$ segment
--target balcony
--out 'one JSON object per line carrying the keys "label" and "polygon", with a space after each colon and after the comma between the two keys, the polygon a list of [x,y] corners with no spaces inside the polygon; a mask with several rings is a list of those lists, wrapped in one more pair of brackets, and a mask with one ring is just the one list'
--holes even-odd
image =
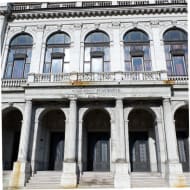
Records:
{"label": "balcony", "polygon": [[165,71],[152,71],[148,72],[104,72],[100,73],[96,72],[84,73],[59,73],[55,74],[51,73],[35,74],[30,73],[28,79],[2,79],[2,83],[1,84],[2,88],[19,87],[24,87],[26,84],[31,85],[29,84],[41,85],[45,84],[47,85],[62,84],[67,83],[76,85],[85,84],[82,82],[88,82],[88,84],[93,81],[93,84],[100,85],[104,83],[104,82],[108,82],[111,84],[118,84],[123,83],[123,84],[127,83],[134,84],[140,84],[142,85],[147,83],[151,84],[155,84],[156,82],[160,84],[166,84],[175,85],[173,84],[181,85],[185,84],[186,86],[188,83],[188,76],[167,76],[167,72]]}

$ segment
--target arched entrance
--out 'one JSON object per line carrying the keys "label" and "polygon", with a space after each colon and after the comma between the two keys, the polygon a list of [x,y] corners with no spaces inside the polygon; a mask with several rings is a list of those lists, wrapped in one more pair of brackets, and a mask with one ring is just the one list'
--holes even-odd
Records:
{"label": "arched entrance", "polygon": [[55,110],[51,110],[47,112],[42,116],[40,124],[40,130],[38,140],[38,148],[37,159],[38,161],[37,166],[37,170],[62,170],[62,168],[64,157],[64,150],[65,130],[65,115],[61,110],[57,109]]}
{"label": "arched entrance", "polygon": [[18,109],[12,108],[14,109],[3,111],[2,124],[2,131],[3,157],[3,170],[12,170],[13,166],[13,164],[17,159],[18,154],[20,137],[22,121],[22,114]]}
{"label": "arched entrance", "polygon": [[130,156],[131,172],[142,172],[153,171],[157,171],[157,159],[155,141],[154,119],[152,114],[148,111],[144,109],[135,109],[130,112],[128,119],[129,121],[129,140]]}
{"label": "arched entrance", "polygon": [[176,111],[174,116],[175,122],[176,131],[177,141],[178,147],[179,159],[182,164],[183,171],[188,172],[186,171],[190,171],[189,160],[189,144],[188,140],[189,136],[189,111],[187,107],[181,107]]}
{"label": "arched entrance", "polygon": [[83,170],[86,171],[109,171],[110,169],[110,117],[108,113],[104,110],[98,109],[94,109],[89,111],[84,115],[83,120]]}

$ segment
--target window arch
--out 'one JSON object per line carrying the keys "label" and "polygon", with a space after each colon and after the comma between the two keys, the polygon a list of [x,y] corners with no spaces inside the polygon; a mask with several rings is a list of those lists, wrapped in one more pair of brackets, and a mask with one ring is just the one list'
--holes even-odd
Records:
{"label": "window arch", "polygon": [[123,41],[124,39],[124,48],[125,66],[125,71],[150,71],[151,69],[150,47],[150,44],[148,35],[144,32],[140,30],[135,29],[128,31],[124,36]]}
{"label": "window arch", "polygon": [[164,42],[165,54],[166,58],[167,70],[169,76],[173,75],[176,76],[181,76],[188,75],[188,70],[187,66],[188,58],[187,33],[177,28],[171,28],[165,32],[163,36]]}
{"label": "window arch", "polygon": [[110,70],[110,41],[109,37],[105,32],[97,30],[92,32],[86,36],[85,40],[84,63],[83,71],[86,72],[109,72]]}
{"label": "window arch", "polygon": [[46,49],[44,66],[43,71],[45,73],[63,73],[61,72],[67,73],[69,72],[70,54],[70,36],[67,34],[63,32],[57,32],[53,34],[47,39],[46,45]]}
{"label": "window arch", "polygon": [[30,35],[26,33],[22,33],[14,37],[11,41],[9,45],[9,48],[7,60],[5,72],[4,74],[4,78],[27,78],[27,75],[29,72],[31,62],[32,48],[33,43],[33,39]]}

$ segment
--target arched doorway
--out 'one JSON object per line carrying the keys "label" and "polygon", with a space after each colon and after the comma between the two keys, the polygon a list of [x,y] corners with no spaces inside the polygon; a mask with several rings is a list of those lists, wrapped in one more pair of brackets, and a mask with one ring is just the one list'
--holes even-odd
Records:
{"label": "arched doorway", "polygon": [[65,115],[61,110],[57,109],[55,110],[51,110],[46,112],[42,117],[40,123],[40,130],[38,138],[38,149],[37,158],[38,162],[37,163],[37,170],[62,170],[62,168],[64,157],[64,150],[65,130]]}
{"label": "arched doorway", "polygon": [[20,137],[22,121],[23,117],[22,118],[22,114],[18,109],[12,108],[14,109],[3,111],[2,124],[2,141],[3,147],[2,145],[3,151],[3,170],[12,170],[13,166],[13,164],[17,159],[18,154]]}
{"label": "arched doorway", "polygon": [[83,170],[88,171],[109,171],[110,169],[110,117],[108,113],[104,110],[98,109],[94,109],[89,111],[84,115],[83,120]]}
{"label": "arched doorway", "polygon": [[131,172],[142,172],[153,171],[157,171],[157,159],[155,142],[156,142],[155,138],[154,119],[153,115],[148,111],[144,109],[133,109],[130,113],[128,118],[129,122],[129,140],[130,158]]}
{"label": "arched doorway", "polygon": [[189,161],[189,144],[188,140],[189,136],[189,111],[187,107],[181,107],[176,111],[174,116],[175,122],[176,131],[177,141],[178,147],[179,159],[182,164],[183,171],[187,172],[188,171],[190,170]]}

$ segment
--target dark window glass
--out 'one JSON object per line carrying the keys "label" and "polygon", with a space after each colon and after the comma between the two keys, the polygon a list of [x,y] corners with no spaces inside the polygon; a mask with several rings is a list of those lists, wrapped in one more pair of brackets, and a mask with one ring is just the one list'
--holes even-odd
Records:
{"label": "dark window glass", "polygon": [[84,60],[84,72],[109,72],[110,70],[110,53],[109,40],[109,36],[103,32],[99,31],[96,31],[91,33],[86,37],[85,41]]}
{"label": "dark window glass", "polygon": [[186,32],[183,31],[178,29],[171,29],[166,32],[165,32],[163,37],[164,39],[165,55],[167,67],[168,75],[179,75],[177,76],[184,75],[188,75],[188,63],[188,55],[187,57],[188,51],[187,40],[187,36]]}
{"label": "dark window glass", "polygon": [[132,57],[133,70],[136,71],[143,71],[143,58],[141,57]]}
{"label": "dark window glass", "polygon": [[19,60],[15,60],[14,63],[12,75],[13,78],[23,78],[24,64],[24,59],[17,59]]}
{"label": "dark window glass", "polygon": [[132,43],[135,42],[149,42],[149,40],[148,35],[141,31],[134,30],[129,32],[124,36],[124,42],[129,42],[127,43],[132,42]]}
{"label": "dark window glass", "polygon": [[102,32],[94,32],[90,34],[86,37],[85,42],[86,43],[98,43],[109,42],[109,38],[108,35]]}
{"label": "dark window glass", "polygon": [[61,33],[56,33],[50,36],[47,41],[46,48],[46,52],[44,66],[43,72],[46,73],[52,72],[53,73],[58,73],[65,72],[63,73],[69,72],[69,70],[70,64],[69,66],[70,60],[70,37],[66,33],[60,32]]}
{"label": "dark window glass", "polygon": [[149,39],[148,35],[144,32],[139,30],[132,30],[128,32],[127,32],[124,37],[124,51],[125,67],[125,71],[151,71],[151,61],[150,48]]}
{"label": "dark window glass", "polygon": [[7,63],[4,76],[6,78],[27,78],[28,73],[30,68],[31,59],[32,49],[32,45],[33,41],[32,37],[28,34],[23,33],[23,34],[18,35],[14,38],[12,40],[9,47],[9,51],[7,59]]}
{"label": "dark window glass", "polygon": [[184,32],[180,30],[176,29],[172,29],[168,31],[164,34],[164,41],[175,41],[173,42],[178,41],[187,41],[187,34]]}
{"label": "dark window glass", "polygon": [[67,34],[63,33],[55,33],[57,34],[53,34],[48,40],[47,43],[48,45],[53,44],[69,44],[70,42],[70,38]]}

